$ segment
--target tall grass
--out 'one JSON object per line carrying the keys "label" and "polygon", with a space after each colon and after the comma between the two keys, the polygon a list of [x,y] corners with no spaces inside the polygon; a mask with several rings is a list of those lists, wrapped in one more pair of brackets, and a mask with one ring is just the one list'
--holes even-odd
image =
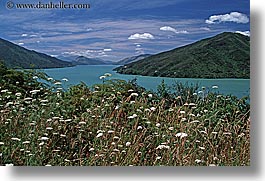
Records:
{"label": "tall grass", "polygon": [[250,107],[245,99],[239,99],[233,96],[220,95],[204,89],[193,88],[178,84],[172,92],[162,87],[158,93],[148,91],[140,87],[134,82],[128,82],[120,80],[113,80],[105,76],[100,84],[89,87],[84,84],[75,85],[64,91],[63,86],[67,80],[56,81],[52,79],[48,79],[50,86],[39,85],[31,89],[18,92],[3,82],[0,86],[0,165],[10,164],[28,166],[134,166],[250,166]]}

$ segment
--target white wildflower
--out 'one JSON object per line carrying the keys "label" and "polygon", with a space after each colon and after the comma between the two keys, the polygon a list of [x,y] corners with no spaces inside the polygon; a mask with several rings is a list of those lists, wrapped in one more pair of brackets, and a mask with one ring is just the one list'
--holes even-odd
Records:
{"label": "white wildflower", "polygon": [[126,144],[125,144],[127,147],[131,145],[131,142],[126,142]]}
{"label": "white wildflower", "polygon": [[218,89],[218,86],[214,85],[216,86],[212,86],[212,89]]}
{"label": "white wildflower", "polygon": [[128,117],[128,119],[133,119],[137,117],[137,114],[133,114],[133,115]]}
{"label": "white wildflower", "polygon": [[182,138],[181,139],[188,136],[186,133],[179,132],[181,133],[178,133],[174,136],[178,137]]}
{"label": "white wildflower", "polygon": [[157,109],[155,107],[151,107],[150,109],[151,111],[155,111]]}
{"label": "white wildflower", "polygon": [[196,159],[195,162],[197,163],[201,163],[202,161],[203,160]]}
{"label": "white wildflower", "polygon": [[68,79],[67,78],[63,78],[62,81],[68,82]]}
{"label": "white wildflower", "polygon": [[85,125],[87,123],[83,121],[82,121],[78,123],[80,124],[78,125]]}
{"label": "white wildflower", "polygon": [[48,137],[41,137],[39,140],[45,141],[49,139]]}
{"label": "white wildflower", "polygon": [[185,114],[185,111],[180,111],[180,114]]}
{"label": "white wildflower", "polygon": [[142,126],[138,126],[137,129],[138,130],[142,130],[144,128]]}
{"label": "white wildflower", "polygon": [[29,144],[31,142],[29,141],[26,141],[22,142],[22,144]]}
{"label": "white wildflower", "polygon": [[98,133],[96,137],[98,138],[104,135],[102,134],[104,133]]}
{"label": "white wildflower", "polygon": [[131,93],[131,96],[136,96],[137,98],[138,94],[139,93]]}
{"label": "white wildflower", "polygon": [[156,148],[157,150],[160,149],[160,150],[163,149],[169,149],[170,147],[166,145],[160,145]]}
{"label": "white wildflower", "polygon": [[160,127],[161,125],[162,124],[158,123],[157,122],[156,127]]}

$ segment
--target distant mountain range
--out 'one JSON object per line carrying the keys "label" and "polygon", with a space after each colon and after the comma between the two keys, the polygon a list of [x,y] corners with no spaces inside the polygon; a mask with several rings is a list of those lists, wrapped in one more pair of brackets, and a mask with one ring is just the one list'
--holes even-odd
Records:
{"label": "distant mountain range", "polygon": [[116,65],[123,65],[138,61],[148,57],[152,55],[150,54],[140,54],[142,55],[134,56],[126,58],[114,63]]}
{"label": "distant mountain range", "polygon": [[79,56],[77,57],[76,57],[74,61],[72,63],[75,65],[105,65],[110,63],[108,62],[107,62],[101,59],[97,58],[90,58],[83,56]]}
{"label": "distant mountain range", "polygon": [[0,61],[2,61],[7,67],[12,68],[50,68],[67,67],[72,66],[72,63],[60,60],[54,57],[49,56],[45,54],[36,52],[36,51],[26,49],[22,47],[10,42],[0,38]]}
{"label": "distant mountain range", "polygon": [[201,40],[192,44],[178,48],[165,52],[150,56],[141,60],[113,69],[119,73],[126,74],[131,74],[149,76],[169,77],[184,78],[250,78],[250,37],[241,34],[228,32],[224,32],[213,37]]}

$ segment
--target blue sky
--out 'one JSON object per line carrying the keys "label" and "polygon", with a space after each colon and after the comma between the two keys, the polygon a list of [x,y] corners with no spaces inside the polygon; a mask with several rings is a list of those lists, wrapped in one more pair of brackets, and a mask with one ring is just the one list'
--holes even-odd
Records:
{"label": "blue sky", "polygon": [[[65,3],[88,3],[92,6],[89,10],[85,9],[81,10],[63,10],[55,9],[51,10],[35,9],[5,9],[6,0],[0,2],[0,37],[22,46],[26,48],[49,54],[53,56],[72,56],[83,55],[89,57],[95,57],[110,60],[117,61],[123,58],[146,53],[153,54],[168,50],[194,42],[198,40],[212,36],[225,31],[234,32],[250,33],[250,13],[249,0],[151,0],[64,0]],[[30,3],[39,2],[38,0],[12,0],[16,3]],[[61,0],[42,0],[43,3],[53,1],[55,4]]]}

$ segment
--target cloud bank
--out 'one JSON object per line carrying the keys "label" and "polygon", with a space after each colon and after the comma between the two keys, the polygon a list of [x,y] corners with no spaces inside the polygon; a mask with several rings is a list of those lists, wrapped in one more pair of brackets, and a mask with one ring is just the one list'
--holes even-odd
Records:
{"label": "cloud bank", "polygon": [[205,20],[205,23],[210,24],[218,24],[222,22],[228,22],[241,23],[245,24],[249,22],[249,19],[247,15],[237,12],[232,12],[229,14],[217,15],[213,15],[208,18],[210,19]]}
{"label": "cloud bank", "polygon": [[137,33],[136,34],[130,35],[128,39],[130,40],[143,39],[155,39],[153,35],[149,33],[145,33],[141,34]]}
{"label": "cloud bank", "polygon": [[179,31],[172,27],[168,26],[164,26],[159,28],[161,29],[159,30],[164,31],[169,31],[173,32],[177,34],[188,34],[188,31],[184,30]]}
{"label": "cloud bank", "polygon": [[235,31],[235,33],[238,33],[246,36],[250,36],[250,31]]}

